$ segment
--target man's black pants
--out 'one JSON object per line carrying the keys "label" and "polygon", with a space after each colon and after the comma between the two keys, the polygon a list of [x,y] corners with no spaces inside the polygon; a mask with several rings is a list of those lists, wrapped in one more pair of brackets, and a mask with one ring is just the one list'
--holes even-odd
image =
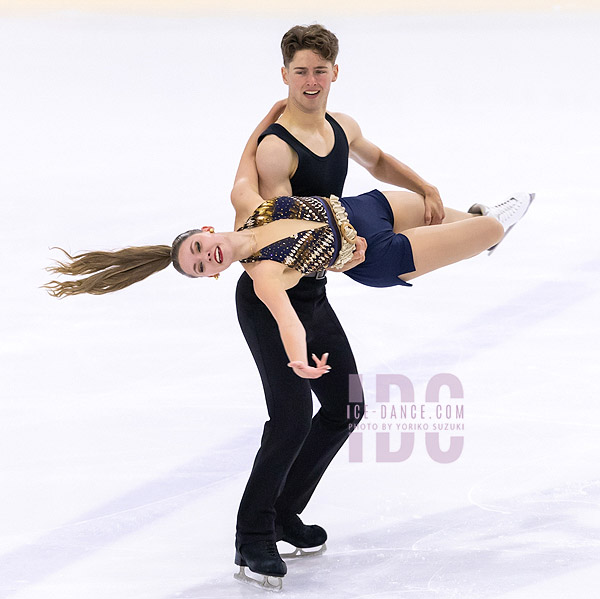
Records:
{"label": "man's black pants", "polygon": [[[287,293],[306,331],[309,363],[314,364],[310,357],[313,352],[320,358],[323,353],[329,352],[328,364],[332,367],[331,371],[317,379],[301,379],[287,365],[288,361],[275,320],[267,308],[255,294],[251,278],[245,272],[238,281],[236,299],[239,323],[259,370],[264,389],[269,417],[265,424],[261,442],[238,512],[236,543],[238,547],[247,542],[275,538],[275,519],[282,520],[288,515],[302,513],[324,472],[363,415],[362,393],[349,404],[350,375],[357,375],[356,365],[348,340],[326,296],[325,289],[326,279],[304,278]],[[312,390],[322,406],[313,418]],[[357,410],[357,399],[361,402]]]}

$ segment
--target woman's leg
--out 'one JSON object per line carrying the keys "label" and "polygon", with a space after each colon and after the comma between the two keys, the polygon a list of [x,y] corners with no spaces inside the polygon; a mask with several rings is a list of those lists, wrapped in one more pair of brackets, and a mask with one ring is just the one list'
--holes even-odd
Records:
{"label": "woman's leg", "polygon": [[[418,227],[425,226],[424,217],[424,199],[422,195],[407,191],[387,191],[383,193],[391,207],[394,217],[394,233],[400,233]],[[443,224],[451,223],[472,218],[475,216],[452,208],[444,207],[445,213]]]}
{"label": "woman's leg", "polygon": [[496,244],[501,240],[504,234],[504,227],[493,217],[468,215],[467,219],[462,219],[452,222],[429,226],[419,226],[402,232],[410,241],[416,270],[401,276],[402,280],[407,281],[437,269],[474,256]]}

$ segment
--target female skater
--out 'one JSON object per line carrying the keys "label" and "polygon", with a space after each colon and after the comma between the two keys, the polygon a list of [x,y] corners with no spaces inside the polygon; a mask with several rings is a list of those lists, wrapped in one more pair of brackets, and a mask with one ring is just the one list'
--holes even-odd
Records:
{"label": "female skater", "polygon": [[290,367],[302,378],[318,378],[329,370],[326,353],[320,358],[313,355],[314,367],[307,364],[307,352],[304,329],[285,291],[295,286],[302,276],[332,270],[343,272],[358,282],[375,287],[410,285],[408,281],[439,268],[493,249],[528,209],[534,195],[521,193],[494,207],[476,204],[466,213],[447,208],[441,225],[419,226],[423,219],[423,197],[411,192],[380,192],[376,190],[359,196],[340,199],[281,197],[264,201],[259,194],[255,157],[258,137],[282,112],[286,102],[278,102],[255,130],[247,144],[241,159],[231,196],[236,213],[235,232],[216,233],[212,227],[191,230],[181,234],[169,245],[131,247],[111,252],[97,251],[71,256],[66,252],[68,260],[50,268],[56,274],[88,277],[67,281],[52,281],[46,285],[52,295],[58,297],[82,293],[103,294],[124,288],[172,264],[181,273],[191,277],[217,277],[234,262],[240,261],[252,279],[256,294],[266,305],[277,322]]}

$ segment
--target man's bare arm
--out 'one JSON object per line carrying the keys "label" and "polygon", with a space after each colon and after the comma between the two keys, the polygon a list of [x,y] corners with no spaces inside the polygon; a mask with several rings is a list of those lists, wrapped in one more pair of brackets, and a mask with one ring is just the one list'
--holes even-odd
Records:
{"label": "man's bare arm", "polygon": [[348,138],[350,149],[350,157],[366,169],[378,180],[418,193],[424,197],[425,224],[440,224],[444,217],[443,205],[437,188],[427,182],[409,167],[389,154],[385,153],[377,146],[365,138],[355,120],[345,114],[333,114],[344,129]]}
{"label": "man's bare arm", "polygon": [[231,200],[239,219],[244,218],[250,213],[261,203],[263,198],[259,193],[259,182],[256,164],[255,160],[256,156],[258,139],[261,133],[271,124],[275,122],[286,106],[287,101],[283,100],[276,103],[258,125],[248,140],[241,157],[231,194]]}
{"label": "man's bare arm", "polygon": [[256,166],[258,173],[260,185],[260,194],[264,199],[293,194],[290,179],[294,174],[296,154],[287,143],[273,135],[269,135],[259,144],[256,154]]}

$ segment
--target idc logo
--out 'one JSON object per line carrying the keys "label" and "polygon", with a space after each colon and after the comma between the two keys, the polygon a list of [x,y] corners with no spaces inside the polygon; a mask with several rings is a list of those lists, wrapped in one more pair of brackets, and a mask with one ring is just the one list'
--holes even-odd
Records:
{"label": "idc logo", "polygon": [[[429,381],[425,391],[425,403],[415,403],[415,389],[411,380],[403,374],[376,374],[375,379],[375,409],[365,405],[364,419],[356,426],[349,440],[349,462],[362,462],[365,432],[374,433],[376,462],[401,462],[410,458],[417,442],[423,439],[427,453],[435,462],[447,464],[458,460],[464,448],[464,436],[452,433],[464,432],[464,404],[456,402],[464,398],[463,386],[457,376],[449,373],[435,374]],[[363,383],[363,375],[351,375],[348,410],[348,417],[357,416],[361,410]],[[391,396],[399,397],[401,402],[391,401]]]}

